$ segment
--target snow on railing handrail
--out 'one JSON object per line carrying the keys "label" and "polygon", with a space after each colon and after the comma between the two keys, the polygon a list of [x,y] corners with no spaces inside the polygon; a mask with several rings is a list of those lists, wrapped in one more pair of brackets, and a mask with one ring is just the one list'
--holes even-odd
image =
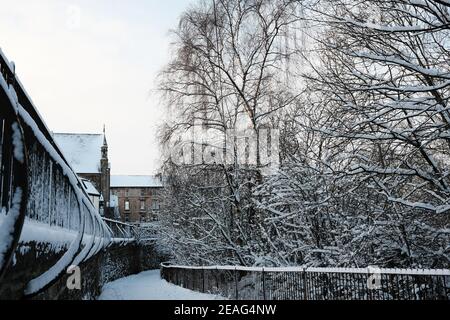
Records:
{"label": "snow on railing handrail", "polygon": [[128,226],[132,228],[136,228],[138,227],[132,224],[121,221],[110,219],[111,218],[102,217],[103,220],[109,222],[122,225]]}
{"label": "snow on railing handrail", "polygon": [[5,65],[9,68],[10,71],[12,71],[12,67],[11,63],[6,57],[4,53],[0,47],[0,56],[4,61]]}
{"label": "snow on railing handrail", "polygon": [[341,273],[364,274],[372,274],[376,273],[383,274],[418,275],[427,275],[450,276],[450,269],[404,269],[382,268],[373,267],[361,268],[336,268],[314,267],[254,267],[232,266],[189,266],[173,265],[162,262],[161,267],[166,268],[194,270],[213,270],[232,271],[265,272],[304,272],[327,273]]}

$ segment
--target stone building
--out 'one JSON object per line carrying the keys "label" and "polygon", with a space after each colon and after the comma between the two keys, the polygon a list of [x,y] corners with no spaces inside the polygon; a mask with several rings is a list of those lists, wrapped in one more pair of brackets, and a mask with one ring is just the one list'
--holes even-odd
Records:
{"label": "stone building", "polygon": [[161,179],[157,176],[119,176],[113,175],[111,178],[111,195],[118,196],[119,210],[122,221],[136,223],[140,223],[153,221],[157,219],[157,215],[160,209],[160,196],[163,186]]}
{"label": "stone building", "polygon": [[100,210],[100,206],[101,194],[91,181],[87,179],[81,178],[81,182],[83,187],[87,193],[90,199],[94,206],[97,210]]}
{"label": "stone building", "polygon": [[[87,191],[90,196],[95,196],[95,191],[92,187],[98,191],[99,197],[99,202],[102,201],[107,214],[110,204],[110,164],[108,158],[108,147],[105,132],[102,134],[90,134],[68,133],[54,133],[53,136],[61,151],[65,156],[70,165],[90,191]],[[91,187],[86,180],[93,182]]]}

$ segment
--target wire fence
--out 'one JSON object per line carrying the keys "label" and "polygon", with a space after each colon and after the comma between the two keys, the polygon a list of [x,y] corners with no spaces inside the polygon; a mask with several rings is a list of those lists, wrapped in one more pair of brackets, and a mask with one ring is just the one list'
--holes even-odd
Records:
{"label": "wire fence", "polygon": [[255,268],[233,267],[190,267],[161,264],[161,277],[171,283],[191,290],[218,295],[228,299],[241,300],[450,300],[450,270],[379,269],[373,268],[348,269],[344,268]]}

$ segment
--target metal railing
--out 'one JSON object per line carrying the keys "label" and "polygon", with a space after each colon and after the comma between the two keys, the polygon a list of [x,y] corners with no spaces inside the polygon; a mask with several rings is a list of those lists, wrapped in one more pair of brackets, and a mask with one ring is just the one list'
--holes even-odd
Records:
{"label": "metal railing", "polygon": [[0,194],[0,233],[11,233],[10,242],[1,244],[7,249],[0,253],[0,281],[20,240],[22,227],[27,224],[31,228],[37,224],[40,228],[56,228],[70,239],[69,235],[77,234],[76,239],[70,242],[66,251],[60,260],[47,272],[30,281],[25,294],[33,295],[42,291],[64,274],[70,265],[78,264],[89,259],[101,250],[110,245],[112,236],[128,236],[127,232],[117,233],[108,226],[95,208],[77,176],[54,141],[52,135],[15,74],[14,65],[8,61],[0,50],[0,141],[1,145],[0,168],[1,189]]}
{"label": "metal railing", "polygon": [[122,239],[133,240],[136,238],[137,226],[128,223],[103,217],[102,219],[106,224],[108,228],[111,233],[113,239]]}
{"label": "metal railing", "polygon": [[256,268],[234,267],[190,267],[161,264],[161,277],[171,283],[192,290],[219,295],[225,298],[239,300],[450,300],[450,270],[379,269],[365,268],[356,269],[342,268]]}
{"label": "metal railing", "polygon": [[0,248],[0,281],[2,278],[11,260],[19,240],[25,216],[25,210],[27,194],[27,185],[26,162],[24,158],[24,150],[21,142],[23,137],[12,94],[8,88],[14,85],[15,79],[8,73],[9,67],[2,59],[0,54],[0,71],[2,75],[0,78],[0,236],[3,242]]}

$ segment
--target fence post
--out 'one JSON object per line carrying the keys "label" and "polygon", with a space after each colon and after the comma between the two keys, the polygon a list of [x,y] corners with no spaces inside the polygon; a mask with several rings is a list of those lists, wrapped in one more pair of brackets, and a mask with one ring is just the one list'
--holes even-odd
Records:
{"label": "fence post", "polygon": [[203,266],[202,267],[202,290],[204,294],[205,292],[205,270]]}
{"label": "fence post", "polygon": [[372,301],[373,300],[372,289],[369,287],[368,282],[370,278],[370,271],[368,267],[367,270],[367,281],[366,285],[367,295],[368,300]]}
{"label": "fence post", "polygon": [[234,271],[235,293],[235,297],[237,301],[239,299],[238,288],[238,281],[237,270],[236,266]]}
{"label": "fence post", "polygon": [[308,292],[307,281],[308,279],[306,269],[303,269],[302,274],[303,272],[303,277],[302,275],[303,281],[304,297],[305,300],[308,300]]}
{"label": "fence post", "polygon": [[262,271],[262,279],[263,299],[265,302],[266,298],[266,290],[265,286],[266,288],[265,283],[265,271],[263,266]]}
{"label": "fence post", "polygon": [[222,294],[221,290],[220,292],[219,283],[219,270],[217,266],[216,267],[216,272],[215,276],[216,282],[217,294]]}

